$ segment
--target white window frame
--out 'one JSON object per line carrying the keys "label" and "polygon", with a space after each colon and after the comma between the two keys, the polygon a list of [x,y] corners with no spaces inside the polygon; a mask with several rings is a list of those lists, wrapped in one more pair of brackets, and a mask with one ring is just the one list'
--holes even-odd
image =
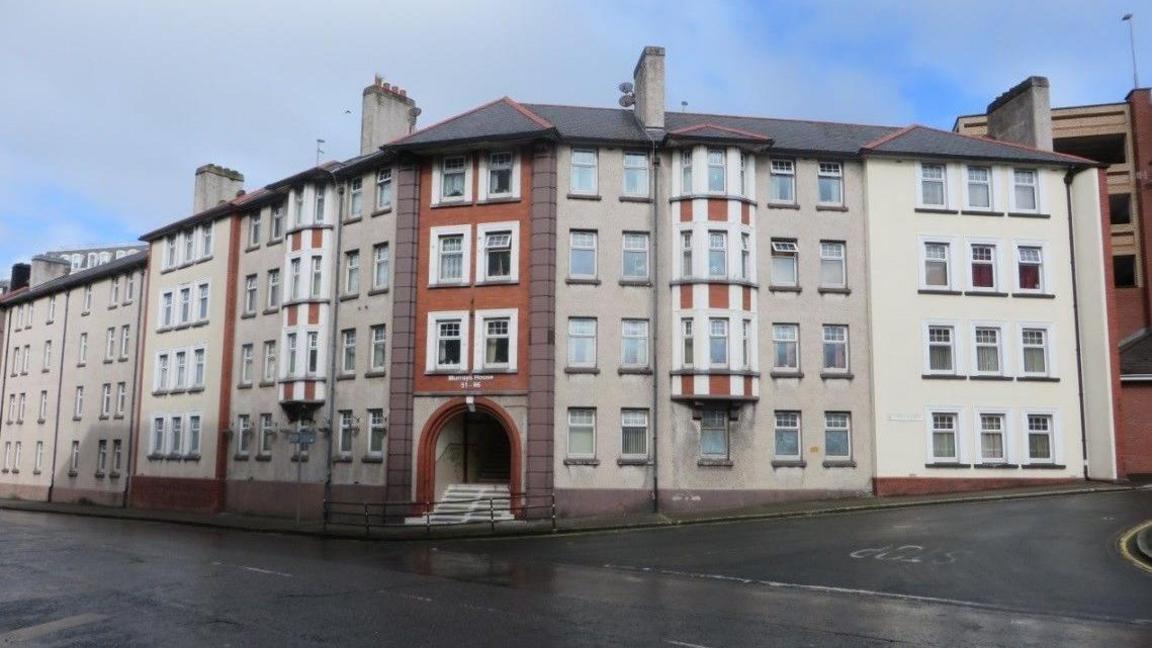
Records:
{"label": "white window frame", "polygon": [[[769,172],[770,178],[768,203],[790,205],[798,203],[796,192],[796,160],[790,159],[771,158],[769,162]],[[776,191],[776,178],[787,178],[789,183],[791,198],[787,199],[778,198]]]}
{"label": "white window frame", "polygon": [[[847,280],[847,245],[845,241],[822,240],[819,242],[820,250],[820,287],[829,288],[846,288],[848,283]],[[838,264],[840,273],[841,281],[837,283],[825,283],[825,268],[826,264]],[[826,246],[833,248],[838,247],[839,255],[830,254]]]}
{"label": "white window frame", "polygon": [[[514,221],[482,223],[476,225],[476,248],[475,275],[478,282],[518,283],[519,279],[520,251],[519,223]],[[509,233],[510,269],[509,275],[492,277],[488,275],[488,264],[487,241],[489,234],[505,233]]]}
{"label": "white window frame", "polygon": [[[647,408],[622,408],[620,418],[620,454],[621,458],[636,460],[647,460],[649,455],[650,416]],[[636,430],[643,429],[644,448],[642,452],[626,452],[625,434],[627,430]]]}
{"label": "white window frame", "polygon": [[344,266],[343,289],[342,295],[359,295],[360,291],[360,280],[361,276],[360,257],[360,249],[346,251],[344,255]]}
{"label": "white window frame", "polygon": [[[1042,190],[1041,172],[1039,168],[1021,167],[1012,167],[1008,169],[1008,181],[1010,188],[1009,194],[1010,206],[1010,212],[1021,213],[1040,213],[1043,207],[1042,198]],[[1017,200],[1017,186],[1031,186],[1034,194],[1034,198],[1035,206],[1031,208],[1021,207]],[[1017,183],[1016,178],[1016,173],[1019,172],[1028,172],[1033,173],[1034,183],[1030,185]]]}
{"label": "white window frame", "polygon": [[[963,374],[964,363],[961,356],[961,350],[965,347],[961,335],[961,328],[959,322],[950,320],[930,320],[923,323],[922,328],[923,374],[949,376]],[[930,330],[937,327],[951,328],[951,342],[952,370],[935,370],[931,369],[930,350],[932,345],[930,341]]]}
{"label": "white window frame", "polygon": [[[707,180],[706,189],[708,194],[717,195],[722,195],[727,194],[728,180],[727,150],[722,147],[707,147],[705,151],[705,156],[707,174],[706,176]],[[714,169],[719,169],[720,173],[720,188],[716,189],[712,186],[713,173]],[[713,163],[713,155],[718,154],[720,160],[719,164]]]}
{"label": "white window frame", "polygon": [[679,366],[688,369],[695,367],[695,338],[694,333],[696,328],[696,324],[694,318],[689,316],[682,316],[680,320],[679,334],[680,338],[677,352],[680,356],[680,361]]}
{"label": "white window frame", "polygon": [[[929,209],[947,209],[949,204],[949,191],[948,182],[949,166],[942,162],[917,162],[917,207]],[[925,200],[925,187],[927,183],[939,184],[941,188],[941,203],[931,203]],[[940,177],[932,177],[925,174],[929,168],[940,170]]]}
{"label": "white window frame", "polygon": [[[375,203],[377,211],[392,209],[394,198],[394,174],[392,168],[382,168],[377,170],[376,175],[376,190]],[[389,197],[387,201],[382,200],[385,194]],[[387,192],[384,191],[384,187],[387,187]]]}
{"label": "white window frame", "polygon": [[236,450],[237,455],[246,456],[250,454],[252,430],[252,424],[251,415],[247,414],[237,414],[236,437],[237,441]]}
{"label": "white window frame", "polygon": [[[622,195],[637,198],[648,198],[650,194],[650,161],[647,152],[624,150],[622,158],[622,184],[621,189]],[[643,181],[639,183],[640,189],[636,191],[628,191],[628,178],[630,173],[637,176]],[[630,158],[633,162],[638,158],[643,161],[643,165],[630,164]]]}
{"label": "white window frame", "polygon": [[251,385],[253,381],[254,361],[254,345],[251,343],[241,344],[240,355],[240,385]]}
{"label": "white window frame", "polygon": [[[470,155],[445,155],[435,160],[435,170],[432,174],[432,205],[453,204],[472,201],[473,166]],[[445,163],[449,160],[462,159],[464,176],[462,196],[447,197],[443,195],[445,168]]]}
{"label": "white window frame", "polygon": [[[708,366],[712,368],[726,368],[731,366],[731,355],[732,351],[731,338],[731,322],[727,316],[710,316],[707,321],[708,325]],[[720,361],[715,360],[713,354],[713,346],[715,340],[723,340],[724,348],[724,358]],[[721,335],[716,334],[717,329],[713,327],[717,324],[723,324],[723,331]]]}
{"label": "white window frame", "polygon": [[[1049,249],[1046,242],[1033,240],[1014,240],[1012,245],[1013,253],[1013,287],[1016,292],[1028,294],[1051,294],[1049,287],[1051,285],[1049,275]],[[1040,288],[1024,288],[1020,283],[1020,267],[1022,262],[1021,248],[1035,248],[1039,250],[1040,257],[1039,268]]]}
{"label": "white window frame", "polygon": [[[372,457],[383,457],[387,443],[387,425],[383,408],[369,408],[367,412],[369,436],[368,443],[367,456]],[[380,443],[378,448],[375,443],[377,430],[379,434]]]}
{"label": "white window frame", "polygon": [[678,249],[679,253],[677,266],[679,270],[680,279],[690,279],[695,277],[694,266],[695,253],[694,252],[694,231],[689,227],[678,229],[677,235]]}
{"label": "white window frame", "polygon": [[266,307],[269,309],[278,308],[283,299],[281,279],[281,272],[279,268],[268,270],[266,280],[266,288],[267,292]]}
{"label": "white window frame", "polygon": [[[1018,350],[1017,356],[1018,368],[1017,376],[1028,378],[1053,378],[1057,376],[1056,357],[1054,341],[1055,326],[1051,323],[1045,322],[1017,322],[1015,334],[1015,345]],[[1043,330],[1045,335],[1045,342],[1044,346],[1046,367],[1046,372],[1030,372],[1026,371],[1025,350],[1035,345],[1024,345],[1023,336],[1026,330]]]}
{"label": "white window frame", "polygon": [[[790,461],[800,461],[803,456],[803,426],[802,413],[798,410],[775,410],[773,424],[773,458],[777,460]],[[796,453],[781,452],[779,435],[783,433],[795,433]],[[788,418],[794,417],[794,425],[789,424],[781,425],[782,417],[788,423]]]}
{"label": "white window frame", "polygon": [[[425,368],[427,373],[468,373],[470,366],[470,323],[471,319],[469,311],[440,311],[429,313],[427,317],[426,354]],[[460,361],[459,365],[443,365],[439,363],[438,352],[440,339],[439,334],[439,326],[441,322],[459,321]]]}
{"label": "white window frame", "polygon": [[[948,464],[964,462],[966,437],[964,433],[967,422],[965,408],[953,406],[928,406],[925,414],[926,444],[926,464],[944,463]],[[949,415],[953,417],[953,424],[954,454],[949,456],[935,456],[934,437],[935,428],[934,415]]]}
{"label": "white window frame", "polygon": [[[391,271],[391,250],[389,242],[384,242],[373,245],[372,268],[372,291],[386,290],[390,287]],[[381,276],[381,267],[383,267],[383,276]]]}
{"label": "white window frame", "polygon": [[[569,190],[572,194],[593,196],[599,194],[598,184],[599,152],[597,148],[593,147],[571,147],[569,154]],[[593,186],[589,189],[576,188],[574,181],[576,167],[587,168],[591,168],[592,172],[592,182]],[[591,165],[576,163],[576,157],[577,153],[591,153],[593,161]]]}
{"label": "white window frame", "polygon": [[[1058,465],[1063,463],[1063,446],[1061,430],[1060,412],[1056,409],[1042,408],[1027,408],[1022,410],[1020,419],[1021,429],[1020,437],[1021,453],[1021,464],[1030,465]],[[1050,428],[1048,432],[1050,439],[1050,457],[1046,459],[1032,459],[1030,449],[1029,438],[1031,434],[1029,423],[1029,416],[1044,416],[1050,419]]]}
{"label": "white window frame", "polygon": [[[774,372],[797,373],[801,370],[801,355],[799,323],[775,322],[772,325],[772,367]],[[780,344],[790,344],[795,346],[795,366],[782,365],[777,362],[779,357],[778,348]],[[791,338],[780,335],[785,330],[790,330],[796,334]]]}
{"label": "white window frame", "polygon": [[[487,151],[479,155],[479,170],[482,181],[478,184],[479,200],[513,200],[521,198],[521,162],[519,152],[515,150],[503,149]],[[509,191],[497,193],[491,192],[491,183],[492,159],[494,155],[510,155],[510,184]]]}
{"label": "white window frame", "polygon": [[[650,367],[650,334],[651,328],[649,319],[637,318],[623,318],[621,322],[620,334],[621,338],[620,359],[620,367],[634,369],[645,369]],[[626,346],[630,340],[639,345],[638,350],[640,357],[638,362],[632,363],[627,362]],[[642,324],[644,332],[642,336],[626,335],[627,328],[631,325],[639,326]]]}
{"label": "white window frame", "polygon": [[[831,461],[851,461],[853,456],[852,444],[853,438],[852,427],[852,417],[851,412],[838,410],[834,411],[824,411],[824,433],[823,446],[825,459]],[[829,432],[846,432],[846,454],[831,454],[829,450],[828,437]],[[829,416],[844,416],[845,424],[843,427],[831,425]]]}
{"label": "white window frame", "polygon": [[125,415],[127,407],[127,386],[125,382],[118,382],[116,387],[115,416],[122,417]]}
{"label": "white window frame", "polygon": [[[711,279],[727,279],[730,275],[729,252],[729,238],[727,229],[710,229],[707,231],[708,237],[708,277]],[[714,272],[713,264],[714,256],[718,256],[721,265],[720,272]],[[721,242],[720,246],[713,245],[717,241]]]}
{"label": "white window frame", "polygon": [[257,309],[258,299],[258,275],[254,274],[245,275],[244,286],[243,313],[247,315],[255,314]]}
{"label": "white window frame", "polygon": [[[995,181],[997,173],[997,168],[990,165],[964,165],[963,170],[964,204],[966,210],[982,212],[994,212],[996,208],[996,196]],[[981,184],[986,184],[988,191],[988,206],[973,205],[972,201],[971,186]],[[970,175],[970,171],[976,169],[987,170],[988,178],[986,183],[972,181]]]}
{"label": "white window frame", "polygon": [[[771,241],[770,270],[770,275],[771,285],[775,287],[795,287],[799,286],[799,248],[796,240],[785,239],[774,239]],[[791,258],[793,273],[793,280],[790,282],[779,282],[775,270],[775,262],[777,258]]]}
{"label": "white window frame", "polygon": [[262,231],[262,213],[258,211],[248,215],[248,223],[247,234],[248,238],[247,243],[248,248],[258,247],[261,243]]}
{"label": "white window frame", "polygon": [[[821,362],[821,371],[825,374],[847,374],[851,372],[851,336],[848,324],[823,324],[822,329]],[[844,367],[828,367],[826,360],[826,353],[828,345],[842,345],[844,348]],[[829,340],[829,333],[833,330],[842,330],[844,334],[844,340]]]}
{"label": "white window frame", "polygon": [[[919,289],[930,291],[958,291],[960,284],[957,278],[956,269],[958,265],[955,256],[957,252],[956,240],[950,237],[928,236],[920,236],[919,241]],[[942,245],[946,247],[946,254],[944,259],[948,280],[946,285],[940,286],[927,284],[927,264],[929,260],[927,256],[927,249],[928,245]]]}
{"label": "white window frame", "polygon": [[[568,261],[568,278],[580,280],[593,280],[598,277],[599,261],[598,257],[599,239],[598,230],[577,229],[569,230]],[[591,274],[578,274],[574,272],[572,260],[573,251],[577,249],[582,250],[591,250],[592,254],[593,266]],[[584,246],[577,247],[575,244],[575,239],[577,235],[590,235],[592,243],[591,248]]]}
{"label": "white window frame", "polygon": [[262,382],[273,382],[276,380],[278,367],[277,356],[277,342],[274,340],[267,340],[263,343],[262,378]]}
{"label": "white window frame", "polygon": [[[598,366],[598,346],[599,324],[598,319],[594,317],[573,316],[568,318],[565,331],[565,337],[567,349],[566,358],[566,366],[574,368],[594,368]],[[574,346],[572,342],[574,337],[572,330],[572,324],[577,321],[584,322],[591,322],[593,329],[591,337],[591,362],[574,362],[573,353]],[[582,339],[586,339],[590,336],[584,335],[574,336]]]}
{"label": "white window frame", "polygon": [[[623,231],[621,241],[621,276],[623,280],[638,282],[650,280],[651,272],[651,257],[650,253],[651,245],[649,232],[635,231]],[[644,268],[643,275],[629,274],[627,259],[629,254],[636,255],[642,255]],[[634,246],[629,247],[629,237],[635,237],[635,241],[642,241],[643,245],[639,247]]]}
{"label": "white window frame", "polygon": [[[1006,323],[997,321],[970,321],[969,334],[970,352],[972,360],[970,369],[973,376],[1006,376],[1011,374],[1007,364],[1007,354],[1005,350],[1006,337],[1005,333],[1009,328]],[[998,371],[982,371],[979,367],[980,360],[979,355],[979,349],[982,345],[978,342],[978,333],[979,329],[992,329],[996,331],[997,342],[996,347],[998,362]]]}
{"label": "white window frame", "polygon": [[[472,225],[434,226],[430,230],[429,279],[429,286],[447,285],[451,286],[462,285],[467,285],[471,283],[472,258]],[[461,237],[461,278],[445,280],[440,278],[441,260],[441,238],[456,236]]]}
{"label": "white window frame", "polygon": [[[567,426],[565,438],[567,449],[566,456],[575,459],[594,459],[596,455],[597,439],[597,409],[593,407],[569,407],[567,413]],[[591,445],[591,451],[578,453],[572,450],[572,440],[574,428],[578,428],[582,431],[590,426]],[[577,423],[573,423],[573,415],[576,411],[582,414],[591,413],[591,421],[590,425],[586,421],[582,420]]]}
{"label": "white window frame", "polygon": [[[709,408],[702,411],[699,424],[699,430],[700,434],[699,443],[700,458],[708,460],[728,460],[731,454],[731,423],[728,411],[723,409]],[[706,453],[704,446],[705,430],[716,430],[717,428],[722,432],[724,449],[723,453]],[[709,418],[722,422],[719,428],[709,425]]]}
{"label": "white window frame", "polygon": [[[473,351],[473,367],[479,369],[513,373],[517,371],[518,366],[519,320],[519,309],[491,309],[489,310],[477,310],[474,315],[473,334],[474,338]],[[486,359],[487,339],[487,321],[502,319],[508,320],[508,363],[489,364]]]}
{"label": "white window frame", "polygon": [[[378,324],[370,326],[369,331],[369,347],[370,351],[369,360],[369,372],[382,372],[387,370],[388,355],[387,350],[387,324]],[[377,345],[382,345],[382,358],[383,362],[379,364],[376,363],[376,355]],[[382,335],[377,340],[377,331],[381,331]]]}
{"label": "white window frame", "polygon": [[[989,465],[1010,463],[1014,454],[1013,450],[1012,417],[1009,409],[999,409],[975,408],[973,415],[973,435],[975,463]],[[1001,457],[995,458],[984,457],[983,439],[984,433],[984,423],[983,418],[986,416],[1000,417],[1002,428],[998,431],[1001,438]]]}
{"label": "white window frame", "polygon": [[[968,239],[965,243],[966,254],[965,267],[968,290],[975,292],[996,293],[1004,291],[1002,258],[1004,246],[1001,241],[994,239]],[[993,287],[976,287],[974,276],[974,253],[975,247],[991,246],[993,253],[991,262],[993,274]]]}
{"label": "white window frame", "polygon": [[[844,163],[836,161],[818,161],[817,166],[817,204],[823,206],[844,206],[845,200]],[[820,199],[819,184],[821,178],[834,178],[838,181],[839,189],[839,201],[825,201]]]}
{"label": "white window frame", "polygon": [[340,332],[340,373],[344,375],[350,375],[355,374],[357,362],[357,351],[358,337],[356,328],[345,329]]}

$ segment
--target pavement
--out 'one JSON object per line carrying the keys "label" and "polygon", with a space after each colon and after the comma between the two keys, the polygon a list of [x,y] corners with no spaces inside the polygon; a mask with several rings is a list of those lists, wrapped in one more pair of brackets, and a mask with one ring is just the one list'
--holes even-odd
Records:
{"label": "pavement", "polygon": [[645,528],[745,520],[799,517],[966,502],[976,502],[1129,490],[1135,486],[1099,482],[1083,482],[1069,485],[1028,487],[974,492],[894,497],[858,497],[780,502],[736,510],[673,514],[648,512],[625,515],[564,518],[536,520],[498,523],[493,530],[488,524],[437,527],[409,526],[372,527],[367,533],[363,527],[352,525],[324,525],[318,520],[304,520],[298,525],[294,519],[222,513],[211,514],[21,500],[0,499],[0,510],[34,511],[133,520],[165,522],[186,525],[258,532],[269,532],[339,538],[366,538],[390,540],[412,540],[431,536],[440,538],[550,534],[558,532],[584,532],[631,528]]}
{"label": "pavement", "polygon": [[649,646],[695,648],[746,646],[995,646],[1014,647],[1093,646],[1152,647],[1152,576],[1124,559],[1118,547],[1121,536],[1152,517],[1152,490],[1116,489],[1032,497],[876,508],[835,514],[769,518],[556,535],[382,543],[105,518],[0,509],[0,645],[63,646],[313,646]]}

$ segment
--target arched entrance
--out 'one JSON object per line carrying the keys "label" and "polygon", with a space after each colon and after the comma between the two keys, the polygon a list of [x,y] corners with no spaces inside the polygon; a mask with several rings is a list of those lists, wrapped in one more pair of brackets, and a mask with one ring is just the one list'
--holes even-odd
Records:
{"label": "arched entrance", "polygon": [[512,495],[521,493],[521,445],[515,424],[504,409],[488,399],[477,396],[471,405],[463,398],[456,398],[443,405],[429,418],[421,434],[418,453],[417,502],[437,501],[449,485],[463,483],[506,483]]}

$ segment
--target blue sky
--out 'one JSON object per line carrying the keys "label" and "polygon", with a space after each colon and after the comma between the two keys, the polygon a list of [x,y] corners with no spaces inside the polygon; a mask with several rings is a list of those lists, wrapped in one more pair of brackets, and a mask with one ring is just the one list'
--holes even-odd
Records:
{"label": "blue sky", "polygon": [[[1127,26],[1119,18],[1138,2],[1049,0],[729,2],[693,1],[580,2],[328,0],[322,3],[204,0],[193,3],[0,0],[0,276],[14,262],[50,248],[131,242],[145,231],[189,214],[194,168],[209,161],[243,171],[250,190],[312,165],[316,137],[327,139],[326,158],[345,158],[357,154],[360,91],[377,73],[409,90],[423,110],[422,126],[505,94],[523,101],[615,106],[618,82],[628,80],[642,45],[662,44],[668,51],[668,105],[675,110],[686,100],[690,110],[903,125],[914,122],[949,129],[956,115],[980,111],[995,95],[1031,74],[1050,77],[1054,105],[1121,101],[1132,85]],[[1145,67],[1145,85],[1152,83],[1152,14],[1137,14],[1138,61]]]}

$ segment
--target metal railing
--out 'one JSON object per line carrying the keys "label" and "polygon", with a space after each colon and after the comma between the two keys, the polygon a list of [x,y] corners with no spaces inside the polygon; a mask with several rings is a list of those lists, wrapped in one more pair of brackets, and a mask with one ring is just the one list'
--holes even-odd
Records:
{"label": "metal railing", "polygon": [[[323,500],[323,522],[325,531],[329,526],[362,528],[366,536],[371,534],[373,528],[416,528],[423,525],[426,535],[431,535],[434,528],[487,525],[491,533],[495,533],[498,524],[519,523],[534,520],[548,520],[552,532],[557,531],[557,518],[554,492],[541,495],[514,494],[480,498],[424,501],[386,501],[380,502]],[[471,507],[465,511],[435,512],[439,504]],[[437,517],[458,515],[464,518],[458,522]],[[511,520],[498,515],[506,512],[511,514]],[[487,519],[475,519],[478,512],[481,516],[486,512]],[[479,508],[470,505],[480,504]]]}

